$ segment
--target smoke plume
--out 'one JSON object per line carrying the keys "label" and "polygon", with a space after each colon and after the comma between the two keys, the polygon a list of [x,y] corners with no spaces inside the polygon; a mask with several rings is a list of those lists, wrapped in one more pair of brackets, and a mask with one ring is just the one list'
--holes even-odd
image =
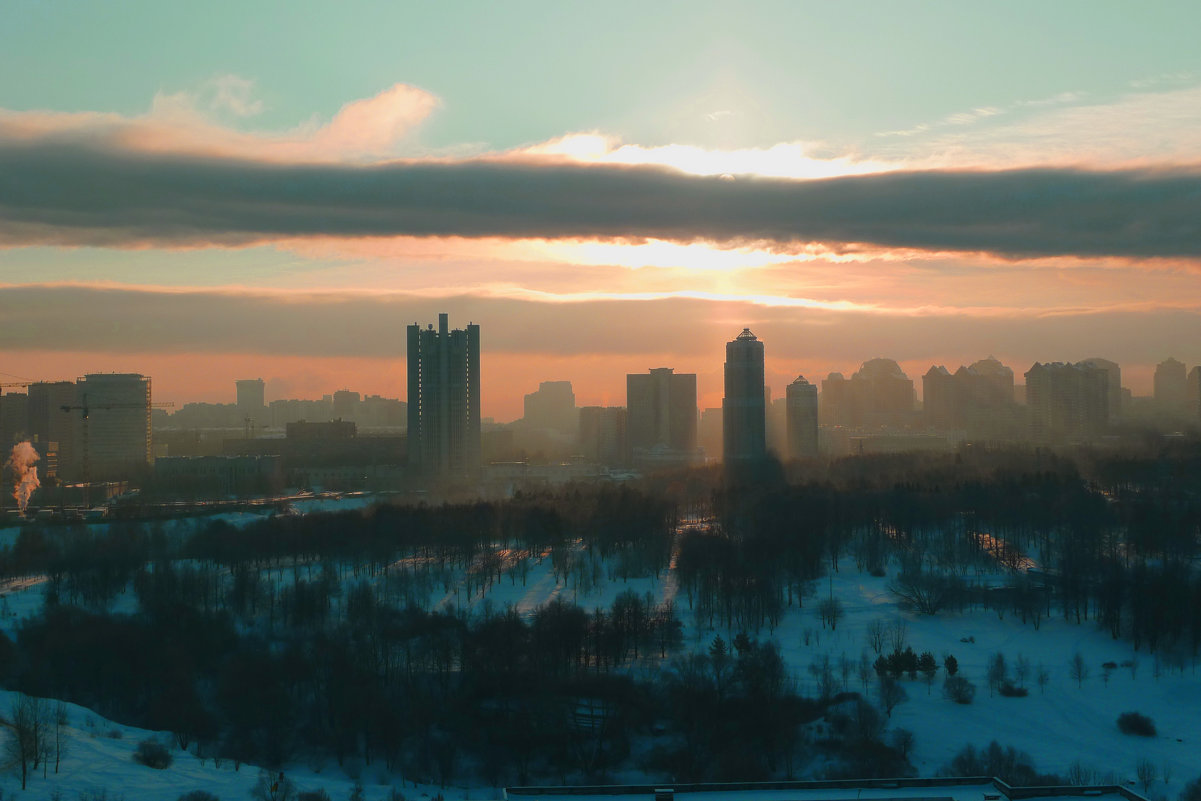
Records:
{"label": "smoke plume", "polygon": [[13,497],[16,499],[20,513],[24,515],[30,498],[33,492],[41,486],[34,463],[41,458],[29,441],[23,441],[13,446],[10,457],[5,464],[5,468],[11,470],[14,481],[14,488]]}

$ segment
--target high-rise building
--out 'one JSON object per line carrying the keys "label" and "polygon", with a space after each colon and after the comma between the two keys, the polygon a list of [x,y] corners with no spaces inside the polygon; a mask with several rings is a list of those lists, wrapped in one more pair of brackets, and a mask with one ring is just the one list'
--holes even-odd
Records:
{"label": "high-rise building", "polygon": [[822,383],[822,416],[826,425],[859,427],[902,426],[911,423],[914,415],[915,395],[913,383],[893,359],[875,358],[863,363],[859,370],[848,380],[839,373],[831,373]]}
{"label": "high-rise building", "polygon": [[697,399],[695,374],[675,374],[673,368],[653,368],[646,374],[627,374],[627,432],[630,449],[635,460],[654,454],[661,457],[674,457],[686,461],[693,459],[697,445]]}
{"label": "high-rise building", "polygon": [[29,397],[27,393],[8,392],[0,396],[0,465],[8,458],[11,447],[15,444],[30,437],[29,426]]}
{"label": "high-rise building", "polygon": [[[81,414],[70,408],[79,404],[78,385],[73,381],[33,382],[29,387],[29,432],[35,448],[41,453],[50,448],[55,449],[57,456],[56,477],[64,481],[81,481]],[[49,476],[49,471],[43,469],[43,476]]]}
{"label": "high-rise building", "polygon": [[585,458],[607,466],[618,466],[628,463],[627,410],[622,407],[610,407],[588,406],[579,409],[578,425],[579,429],[578,438],[580,449]]}
{"label": "high-rise building", "polygon": [[1186,395],[1186,366],[1174,358],[1170,357],[1156,366],[1154,377],[1154,396],[1157,403],[1163,410],[1176,412],[1184,410]]}
{"label": "high-rise building", "polygon": [[832,372],[822,381],[820,399],[820,413],[825,425],[830,426],[848,426],[856,424],[856,414],[851,402],[851,386],[842,373],[838,372]]}
{"label": "high-rise building", "polygon": [[818,393],[817,386],[808,382],[803,376],[799,376],[786,388],[786,427],[789,458],[810,458],[818,455]]}
{"label": "high-rise building", "polygon": [[1188,375],[1186,389],[1186,415],[1194,420],[1201,418],[1201,366],[1194,366]]}
{"label": "high-rise building", "polygon": [[408,462],[411,469],[426,477],[460,477],[474,473],[480,465],[481,430],[480,403],[480,334],[478,325],[470,324],[464,329],[448,330],[448,315],[442,312],[438,317],[438,330],[431,325],[424,329],[415,323],[407,328],[408,424]]}
{"label": "high-rise building", "polygon": [[1114,422],[1121,416],[1122,408],[1121,370],[1119,365],[1112,361],[1097,357],[1093,357],[1084,360],[1080,363],[1088,366],[1106,370],[1109,400],[1109,414],[1110,422]]}
{"label": "high-rise building", "polygon": [[267,425],[269,421],[268,410],[265,401],[265,383],[262,378],[236,380],[236,402],[237,412],[243,422],[248,420],[253,424],[261,427]]}
{"label": "high-rise building", "polygon": [[933,365],[922,378],[923,386],[923,411],[926,423],[929,427],[944,430],[958,428],[962,421],[961,417],[958,387],[954,376],[943,365]]}
{"label": "high-rise building", "polygon": [[723,424],[723,458],[726,463],[763,460],[766,454],[764,378],[764,346],[749,329],[745,328],[735,339],[727,343],[724,371]]}
{"label": "high-rise building", "polygon": [[151,380],[141,374],[88,374],[77,382],[81,419],[86,478],[92,481],[128,480],[149,466],[152,456],[151,403]]}
{"label": "high-rise building", "polygon": [[360,393],[349,390],[338,390],[333,393],[332,400],[332,413],[336,419],[351,421],[357,421],[359,408],[361,401]]}
{"label": "high-rise building", "polygon": [[524,423],[535,428],[551,430],[574,437],[578,427],[578,411],[575,405],[575,398],[570,381],[545,381],[540,383],[538,391],[524,395],[523,419]]}
{"label": "high-rise building", "polygon": [[859,412],[858,425],[871,426],[901,426],[911,422],[915,405],[915,393],[913,383],[894,360],[885,358],[876,358],[865,362],[851,378],[853,405]]}
{"label": "high-rise building", "polygon": [[1102,432],[1108,423],[1109,378],[1107,370],[1080,363],[1069,364],[1057,363],[1035,363],[1026,374],[1026,394],[1033,434],[1038,438],[1071,437],[1088,437]]}
{"label": "high-rise building", "polygon": [[1014,403],[1013,371],[992,357],[978,361],[969,366],[962,366],[952,375],[944,366],[933,366],[923,377],[923,403],[926,425],[941,430],[967,429],[976,430],[999,412],[1011,410]]}

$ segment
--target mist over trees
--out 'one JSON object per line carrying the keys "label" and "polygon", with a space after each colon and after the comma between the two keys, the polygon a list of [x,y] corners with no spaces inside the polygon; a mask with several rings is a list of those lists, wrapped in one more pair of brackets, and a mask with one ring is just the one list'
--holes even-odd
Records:
{"label": "mist over trees", "polygon": [[[929,695],[940,670],[947,698],[969,704],[976,693],[951,656],[914,651],[902,625],[868,624],[869,657],[841,664],[815,653],[809,668],[819,695],[806,698],[771,636],[787,610],[806,607],[831,630],[839,626],[840,606],[822,591],[824,575],[851,570],[883,574],[899,603],[927,616],[986,608],[1037,627],[1050,616],[1099,627],[1180,670],[1201,648],[1201,578],[1192,566],[1201,518],[1201,459],[1179,453],[1141,457],[980,450],[947,456],[871,457],[785,466],[773,480],[753,486],[726,485],[712,470],[653,477],[640,488],[574,488],[502,501],[425,506],[376,506],[364,511],[266,519],[241,529],[215,519],[185,536],[153,523],[115,522],[102,534],[83,526],[26,527],[0,555],[0,578],[46,575],[44,611],[21,624],[14,642],[0,637],[0,679],[32,697],[63,698],[130,724],[171,732],[177,745],[212,758],[271,766],[308,755],[381,764],[407,778],[444,784],[469,773],[493,784],[603,779],[626,766],[664,772],[680,781],[794,777],[821,763],[824,775],[905,775],[913,736],[887,732],[889,714],[909,695],[902,682],[924,680]],[[629,578],[665,577],[672,562],[679,591],[668,604],[628,589],[593,609],[559,598],[532,609],[498,608],[483,597],[497,582],[523,586],[538,561],[563,585],[581,593]],[[1028,678],[1046,688],[1046,668],[997,654],[987,677],[990,692],[1024,691]],[[713,636],[685,648],[682,619]],[[131,587],[137,609],[115,614],[112,601]],[[864,692],[849,691],[856,674]]]}

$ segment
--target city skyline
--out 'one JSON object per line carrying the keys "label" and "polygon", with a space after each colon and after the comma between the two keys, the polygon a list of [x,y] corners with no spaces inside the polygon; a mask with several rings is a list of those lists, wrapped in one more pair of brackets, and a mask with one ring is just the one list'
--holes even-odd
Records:
{"label": "city skyline", "polygon": [[1041,360],[1111,359],[1136,394],[1150,394],[1155,366],[1170,354],[1190,365],[1201,361],[1200,249],[1192,200],[1201,181],[1201,56],[1179,21],[1187,3],[1148,3],[1137,15],[1084,3],[838,5],[806,3],[615,5],[610,15],[532,2],[508,10],[468,3],[465,27],[457,10],[300,4],[281,11],[217,3],[203,19],[186,6],[132,1],[115,9],[50,3],[16,5],[0,38],[0,71],[21,77],[0,87],[0,366],[6,376],[51,380],[100,371],[155,375],[157,395],[166,400],[222,400],[226,381],[261,374],[269,397],[310,397],[344,387],[399,398],[405,384],[401,326],[444,310],[488,327],[482,414],[504,420],[518,418],[523,394],[547,378],[573,381],[581,405],[613,405],[625,374],[665,365],[697,375],[699,405],[720,401],[721,366],[712,359],[732,330],[749,327],[772,346],[764,370],[777,396],[798,373],[819,378],[882,355],[916,378],[932,364],[965,364],[989,354],[1019,371]]}

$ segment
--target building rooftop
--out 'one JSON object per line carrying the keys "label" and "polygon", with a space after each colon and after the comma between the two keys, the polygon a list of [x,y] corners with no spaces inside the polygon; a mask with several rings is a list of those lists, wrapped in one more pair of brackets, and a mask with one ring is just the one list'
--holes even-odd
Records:
{"label": "building rooftop", "polygon": [[673,801],[849,801],[853,799],[869,799],[873,801],[1015,801],[1031,799],[1042,801],[1065,801],[1082,797],[1103,799],[1107,801],[1147,801],[1144,797],[1124,787],[1113,785],[1091,786],[1012,787],[999,779],[985,777],[945,778],[917,779],[804,781],[728,783],[633,785],[534,787],[511,787],[504,790],[506,801],[533,799],[537,801],[614,801],[620,797],[643,796],[652,800],[671,789]]}

